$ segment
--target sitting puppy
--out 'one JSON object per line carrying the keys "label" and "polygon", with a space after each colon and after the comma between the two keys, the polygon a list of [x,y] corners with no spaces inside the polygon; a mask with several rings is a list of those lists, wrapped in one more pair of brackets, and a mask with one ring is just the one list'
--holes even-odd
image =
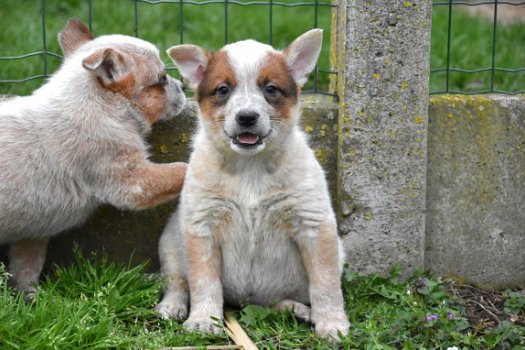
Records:
{"label": "sitting puppy", "polygon": [[144,139],[154,121],[179,114],[186,102],[180,83],[167,75],[157,49],[150,43],[131,37],[120,35],[107,35],[94,39],[85,25],[73,17],[58,37],[65,56],[63,65],[45,84],[30,96],[14,98],[0,103],[0,244],[9,243],[9,268],[15,286],[22,291],[33,293],[45,259],[47,242],[50,237],[83,223],[99,204],[108,203],[121,208],[139,209],[151,207],[175,197],[181,190],[186,169],[185,163],[155,164],[148,160],[147,147]]}
{"label": "sitting puppy", "polygon": [[317,333],[324,337],[337,337],[338,333],[347,334],[349,325],[344,309],[340,280],[344,258],[324,174],[298,125],[300,114],[299,100],[302,87],[316,63],[322,45],[322,31],[317,29],[307,32],[294,41],[284,52],[276,51],[272,47],[250,40],[230,44],[213,54],[195,45],[182,45],[173,47],[167,51],[182,74],[194,88],[200,111],[200,128],[193,142],[194,147],[178,211],[172,216],[160,240],[161,269],[168,282],[164,297],[156,310],[164,317],[186,318],[188,299],[191,303],[189,316],[184,325],[187,329],[209,332],[220,332],[213,319],[223,319],[223,302],[235,305],[250,303],[294,310],[297,315],[314,323]]}

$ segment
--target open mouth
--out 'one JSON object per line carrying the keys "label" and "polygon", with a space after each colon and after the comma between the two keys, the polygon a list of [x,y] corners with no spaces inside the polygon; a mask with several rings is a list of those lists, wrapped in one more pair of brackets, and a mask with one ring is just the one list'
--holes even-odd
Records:
{"label": "open mouth", "polygon": [[255,146],[262,143],[262,138],[257,135],[252,133],[247,132],[238,135],[233,138],[232,139],[234,144],[237,144],[242,146],[247,147]]}
{"label": "open mouth", "polygon": [[254,147],[263,143],[263,141],[266,137],[270,135],[271,131],[271,129],[266,135],[262,136],[249,132],[247,132],[241,133],[235,136],[231,136],[226,133],[226,131],[225,130],[226,135],[232,139],[233,144],[248,148],[250,147]]}

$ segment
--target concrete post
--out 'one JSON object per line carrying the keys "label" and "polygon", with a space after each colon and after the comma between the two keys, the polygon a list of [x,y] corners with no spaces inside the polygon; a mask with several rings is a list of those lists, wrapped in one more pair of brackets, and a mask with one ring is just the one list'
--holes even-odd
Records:
{"label": "concrete post", "polygon": [[416,268],[424,268],[426,161],[429,63],[431,0],[402,1],[398,0],[339,0],[336,18],[337,45],[333,52],[338,72],[337,89],[340,100],[338,160],[338,205],[340,230],[344,238],[347,259],[352,269],[360,273],[387,273],[396,263],[400,262],[404,274],[409,274]]}

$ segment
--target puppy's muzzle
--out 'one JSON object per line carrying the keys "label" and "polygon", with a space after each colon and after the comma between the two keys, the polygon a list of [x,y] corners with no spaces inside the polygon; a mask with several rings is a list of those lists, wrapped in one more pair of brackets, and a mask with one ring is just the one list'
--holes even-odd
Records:
{"label": "puppy's muzzle", "polygon": [[255,126],[260,116],[258,112],[251,110],[241,110],[236,114],[235,119],[238,125],[238,132],[236,135],[230,136],[234,144],[245,147],[250,147],[258,145],[262,143],[262,140],[268,135],[260,135],[256,130]]}

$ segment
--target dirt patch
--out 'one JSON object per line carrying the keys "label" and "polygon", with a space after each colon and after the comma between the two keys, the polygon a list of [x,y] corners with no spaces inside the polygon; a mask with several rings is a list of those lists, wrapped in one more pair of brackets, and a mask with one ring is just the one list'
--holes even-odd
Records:
{"label": "dirt patch", "polygon": [[[525,327],[525,310],[521,310],[521,312],[511,313],[504,312],[505,302],[508,298],[505,294],[507,292],[490,291],[482,290],[470,285],[461,285],[456,282],[452,282],[449,286],[450,292],[460,300],[463,305],[471,327],[478,330],[497,327],[503,321],[508,321]],[[525,296],[525,290],[518,290],[513,292],[515,292]]]}

